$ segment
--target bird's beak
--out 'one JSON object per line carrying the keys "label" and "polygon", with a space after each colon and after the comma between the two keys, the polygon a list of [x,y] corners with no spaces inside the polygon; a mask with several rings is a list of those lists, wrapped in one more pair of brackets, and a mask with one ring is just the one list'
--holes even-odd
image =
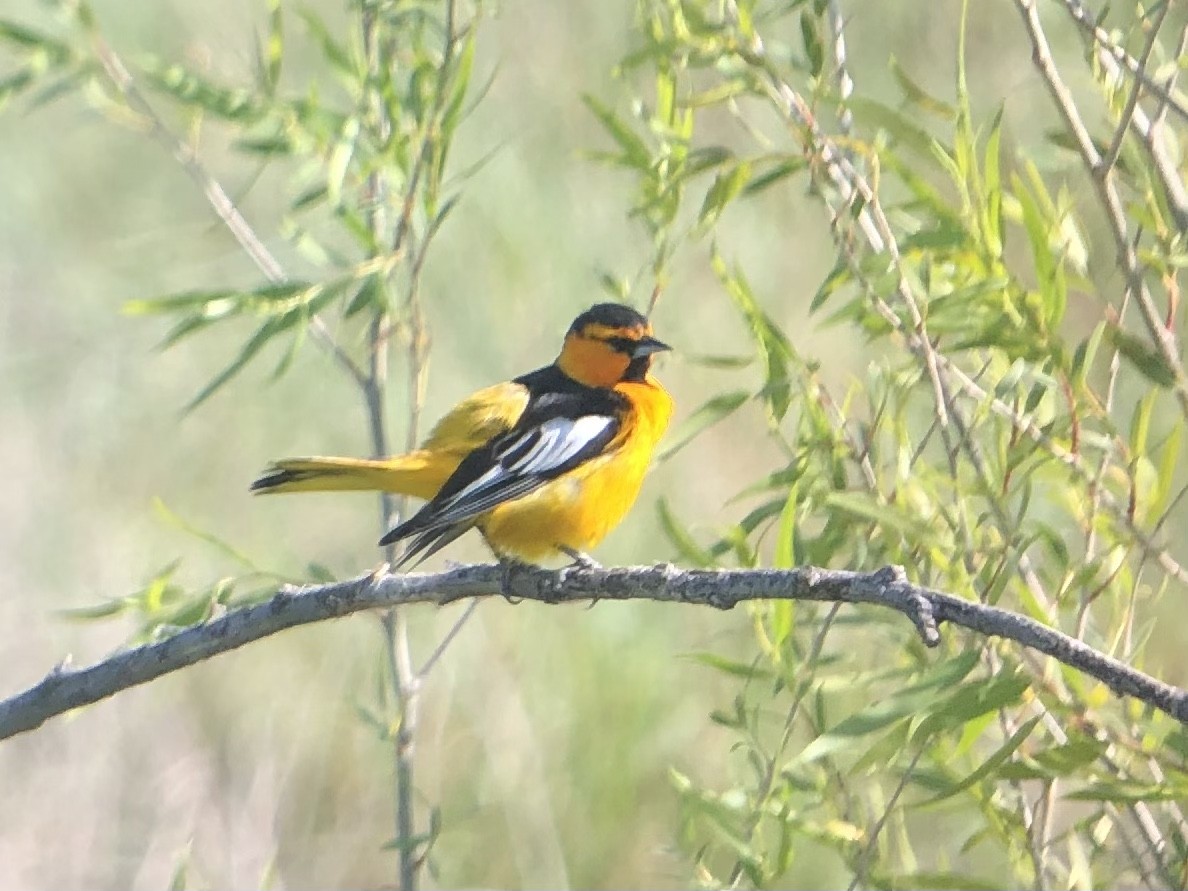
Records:
{"label": "bird's beak", "polygon": [[658,352],[670,350],[670,346],[650,336],[644,336],[635,346],[631,354],[633,359],[637,359],[645,357]]}

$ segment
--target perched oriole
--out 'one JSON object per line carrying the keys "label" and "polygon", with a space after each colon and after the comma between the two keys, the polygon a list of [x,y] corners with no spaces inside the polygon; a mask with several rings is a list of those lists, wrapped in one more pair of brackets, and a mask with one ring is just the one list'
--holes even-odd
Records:
{"label": "perched oriole", "polygon": [[379,490],[418,497],[428,501],[417,513],[388,532],[379,544],[409,541],[400,563],[430,555],[476,526],[498,557],[547,565],[562,555],[580,563],[590,562],[585,553],[620,522],[635,501],[656,444],[668,426],[673,400],[650,372],[652,355],[670,347],[654,338],[647,318],[625,305],[604,302],[576,317],[553,364],[472,394],[441,419],[417,451],[381,460],[319,457],[277,460],[250,488],[263,493],[351,490]]}

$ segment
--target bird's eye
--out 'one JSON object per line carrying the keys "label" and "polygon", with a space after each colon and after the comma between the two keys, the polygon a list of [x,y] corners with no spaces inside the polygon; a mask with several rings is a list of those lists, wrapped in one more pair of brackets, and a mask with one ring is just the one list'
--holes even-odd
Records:
{"label": "bird's eye", "polygon": [[614,337],[607,339],[606,343],[614,350],[620,352],[631,355],[638,346],[638,342],[630,338],[624,337]]}

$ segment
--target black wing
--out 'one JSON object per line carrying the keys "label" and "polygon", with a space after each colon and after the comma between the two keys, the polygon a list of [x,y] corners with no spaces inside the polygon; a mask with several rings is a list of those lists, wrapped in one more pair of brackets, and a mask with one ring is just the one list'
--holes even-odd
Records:
{"label": "black wing", "polygon": [[610,391],[568,385],[562,392],[548,392],[534,396],[515,427],[468,454],[435,497],[416,514],[387,533],[381,540],[382,546],[412,537],[399,566],[417,557],[427,557],[472,527],[479,516],[505,502],[525,496],[550,481],[603,452],[619,431],[621,413],[625,407],[622,396]]}

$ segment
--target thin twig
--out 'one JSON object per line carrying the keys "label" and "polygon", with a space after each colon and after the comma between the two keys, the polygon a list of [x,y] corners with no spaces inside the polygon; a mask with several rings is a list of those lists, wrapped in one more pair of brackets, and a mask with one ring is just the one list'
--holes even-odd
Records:
{"label": "thin twig", "polygon": [[845,35],[845,19],[840,0],[829,0],[826,12],[832,40],[834,75],[837,82],[839,102],[838,128],[842,135],[848,137],[852,135],[853,125],[853,118],[848,102],[854,91],[854,83],[848,70],[848,59]]}
{"label": "thin twig", "polygon": [[[189,178],[197,185],[212,208],[245,252],[264,276],[274,283],[287,281],[288,277],[279,262],[255,232],[222,186],[205,168],[189,144],[170,129],[141,92],[130,72],[120,57],[101,35],[94,33],[92,37],[95,54],[108,78],[130,108],[147,121],[150,135],[171,152]],[[362,381],[365,375],[356,363],[338,344],[321,318],[313,315],[309,324],[316,340],[331,353],[334,358],[355,381]]]}
{"label": "thin twig", "polygon": [[901,775],[899,780],[882,813],[871,830],[869,839],[858,857],[854,874],[846,891],[855,891],[861,881],[866,878],[866,873],[869,861],[882,830],[900,796],[904,790],[925,750],[921,745],[915,753]]}
{"label": "thin twig", "polygon": [[[1133,83],[1113,138],[1099,164],[1099,175],[1104,177],[1113,169],[1121,150],[1123,141],[1132,124],[1142,89],[1142,81],[1135,79]],[[1161,6],[1154,22],[1150,27],[1150,32],[1138,62],[1139,70],[1145,71],[1157,41],[1158,34],[1165,20],[1171,5],[1170,0],[1166,0]]]}
{"label": "thin twig", "polygon": [[1188,104],[1175,96],[1173,90],[1158,83],[1140,64],[1112,39],[1110,35],[1093,20],[1088,10],[1080,0],[1063,0],[1066,9],[1076,24],[1096,43],[1115,65],[1124,69],[1137,80],[1153,95],[1157,97],[1186,122],[1188,122]]}
{"label": "thin twig", "polygon": [[1104,166],[1103,159],[1085,125],[1070,91],[1056,67],[1046,34],[1041,23],[1035,0],[1015,0],[1033,49],[1032,58],[1076,144],[1096,192],[1114,241],[1119,264],[1125,276],[1127,290],[1133,297],[1151,340],[1173,378],[1174,391],[1183,413],[1188,418],[1188,382],[1179,355],[1179,348],[1174,333],[1166,327],[1144,280],[1138,257],[1130,242],[1125,212],[1110,169]]}
{"label": "thin twig", "polygon": [[470,619],[480,602],[477,598],[469,602],[466,608],[443,637],[435,649],[425,661],[421,668],[417,673],[417,677],[423,681],[441,658]]}

